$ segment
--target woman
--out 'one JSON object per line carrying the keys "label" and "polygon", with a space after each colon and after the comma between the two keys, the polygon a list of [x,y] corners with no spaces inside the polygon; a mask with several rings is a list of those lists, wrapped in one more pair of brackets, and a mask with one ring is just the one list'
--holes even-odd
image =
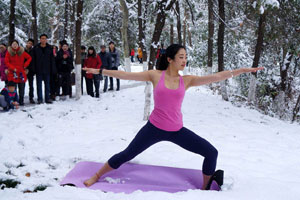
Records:
{"label": "woman", "polygon": [[[84,68],[91,69],[99,70],[102,64],[100,57],[96,52],[93,46],[90,46],[88,49],[88,54],[86,59],[84,63]],[[99,98],[100,79],[100,76],[97,74],[92,74],[90,73],[85,75],[86,82],[87,94],[93,97],[94,97],[93,84],[94,81],[96,97]]]}
{"label": "woman", "polygon": [[61,50],[58,51],[56,59],[57,61],[58,82],[57,89],[57,94],[61,93],[60,92],[60,88],[62,87],[62,91],[63,91],[61,98],[63,100],[64,100],[68,99],[71,94],[70,90],[71,82],[71,71],[74,69],[73,64],[73,57],[70,51],[69,50],[69,45],[66,43],[65,42],[62,46]]}
{"label": "woman", "polygon": [[28,67],[32,59],[30,55],[29,54],[25,52],[24,48],[19,46],[19,42],[17,40],[13,40],[10,47],[8,47],[8,50],[5,57],[5,63],[8,67],[8,76],[7,74],[8,81],[12,81],[16,83],[18,87],[19,95],[19,103],[20,105],[24,105],[24,99],[25,83],[27,79],[27,74],[26,76],[25,68]]}
{"label": "woman", "polygon": [[202,189],[209,189],[212,176],[215,171],[218,152],[209,142],[194,133],[183,126],[181,109],[181,105],[185,94],[185,91],[191,87],[203,85],[221,81],[247,72],[255,72],[264,68],[245,68],[229,71],[225,71],[206,76],[199,76],[187,75],[182,77],[178,74],[179,70],[183,70],[187,62],[187,57],[185,48],[182,45],[174,44],[167,48],[166,53],[162,55],[158,70],[151,70],[142,72],[134,73],[120,71],[85,69],[88,73],[97,73],[101,72],[105,75],[116,77],[121,79],[141,81],[151,81],[154,88],[154,109],[151,114],[148,122],[138,133],[126,149],[110,158],[106,164],[92,177],[83,183],[87,186],[93,185],[103,174],[117,168],[124,163],[132,159],[147,148],[156,143],[162,141],[169,141],[178,145],[187,150],[204,156],[204,160],[202,169],[203,175],[203,182]]}
{"label": "woman", "polygon": [[3,43],[1,44],[0,45],[0,75],[1,81],[4,81],[6,86],[7,82],[7,70],[8,68],[5,63],[5,56],[7,52],[7,46]]}

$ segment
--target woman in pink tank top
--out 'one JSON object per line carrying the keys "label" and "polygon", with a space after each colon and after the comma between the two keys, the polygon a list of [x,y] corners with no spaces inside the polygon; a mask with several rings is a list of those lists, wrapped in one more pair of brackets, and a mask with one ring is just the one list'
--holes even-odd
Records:
{"label": "woman in pink tank top", "polygon": [[166,49],[166,53],[161,56],[157,69],[141,72],[129,72],[88,68],[84,69],[88,73],[100,74],[121,79],[141,81],[151,81],[154,87],[154,108],[147,123],[137,134],[126,149],[117,154],[113,155],[103,167],[92,177],[84,182],[85,186],[90,186],[96,182],[106,173],[121,166],[124,163],[132,159],[155,143],[163,141],[170,141],[189,151],[200,155],[204,157],[202,168],[203,177],[201,189],[209,190],[213,179],[221,186],[223,183],[223,171],[219,170],[215,171],[216,167],[218,151],[207,141],[183,126],[181,107],[185,92],[190,87],[203,85],[221,81],[237,76],[243,73],[255,72],[264,68],[244,68],[221,72],[206,76],[199,76],[187,75],[183,77],[179,75],[179,71],[184,69],[187,61],[187,57],[185,47],[177,44],[173,44]]}

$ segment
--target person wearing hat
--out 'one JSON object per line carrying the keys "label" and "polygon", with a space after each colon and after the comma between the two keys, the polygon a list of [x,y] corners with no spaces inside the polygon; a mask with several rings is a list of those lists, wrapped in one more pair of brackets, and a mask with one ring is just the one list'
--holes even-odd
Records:
{"label": "person wearing hat", "polygon": [[4,108],[2,109],[6,111],[7,111],[10,109],[14,109],[14,108],[18,109],[19,107],[18,99],[18,95],[16,89],[16,83],[12,82],[14,81],[10,81],[6,84],[8,85],[4,88],[2,90],[0,94],[0,107]]}
{"label": "person wearing hat", "polygon": [[[120,64],[120,55],[118,51],[115,47],[115,45],[113,41],[112,40],[109,44],[109,52],[111,56],[112,62],[112,70],[118,70],[118,68]],[[117,89],[115,90],[119,91],[120,89],[120,79],[116,79],[117,83]],[[113,77],[110,77],[110,84],[112,87],[113,90]]]}
{"label": "person wearing hat", "polygon": [[[107,69],[111,70],[112,68],[112,59],[110,53],[107,53],[106,50],[106,46],[104,45],[99,46],[101,47],[101,51],[98,55],[100,56],[102,63],[101,69]],[[103,92],[106,92],[107,90],[108,84],[108,78],[106,75],[104,78],[104,87]],[[111,81],[110,83],[110,88],[108,90],[113,90],[113,86]]]}
{"label": "person wearing hat", "polygon": [[27,80],[27,75],[25,71],[25,70],[30,64],[32,59],[30,55],[26,53],[23,47],[19,46],[19,42],[17,40],[13,40],[10,47],[8,47],[8,50],[5,57],[5,63],[8,67],[8,72],[7,77],[8,81],[12,81],[16,83],[18,88],[19,94],[19,101],[20,105],[24,105],[25,84]]}

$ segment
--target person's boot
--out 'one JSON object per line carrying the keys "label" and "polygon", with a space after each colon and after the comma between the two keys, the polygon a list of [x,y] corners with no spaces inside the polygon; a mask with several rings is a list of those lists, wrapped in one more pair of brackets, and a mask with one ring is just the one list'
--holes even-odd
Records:
{"label": "person's boot", "polygon": [[96,98],[99,98],[99,94],[100,93],[96,94]]}
{"label": "person's boot", "polygon": [[22,106],[24,105],[24,100],[21,96],[19,99],[19,105]]}
{"label": "person's boot", "polygon": [[33,98],[30,98],[30,102],[31,104],[35,104],[35,102]]}
{"label": "person's boot", "polygon": [[51,99],[47,99],[49,100],[46,100],[46,104],[52,104],[53,103]]}
{"label": "person's boot", "polygon": [[217,181],[216,182],[220,188],[221,189],[222,184],[223,186],[224,175],[224,171],[222,170],[219,170],[215,171],[213,175],[211,177],[205,189],[206,190],[210,190],[211,185],[213,181]]}
{"label": "person's boot", "polygon": [[108,91],[110,91],[115,90],[113,88],[109,88]]}

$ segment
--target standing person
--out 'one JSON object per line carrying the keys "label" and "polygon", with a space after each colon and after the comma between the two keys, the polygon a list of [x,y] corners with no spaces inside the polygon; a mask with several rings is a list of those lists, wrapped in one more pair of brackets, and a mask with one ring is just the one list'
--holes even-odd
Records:
{"label": "standing person", "polygon": [[[115,47],[115,45],[113,41],[112,40],[109,44],[109,52],[111,56],[112,64],[112,70],[118,70],[118,68],[120,64],[120,56],[118,51]],[[116,79],[117,81],[117,89],[115,90],[119,91],[120,89],[120,79]],[[113,77],[110,77],[110,84],[112,87],[113,90]]]}
{"label": "standing person", "polygon": [[[102,64],[101,68],[103,69],[107,69],[111,70],[112,68],[112,61],[111,54],[106,52],[106,46],[104,45],[99,46],[101,47],[101,51],[98,55],[100,56],[102,63]],[[108,76],[105,76],[104,79],[104,87],[103,92],[106,92],[107,90],[108,84]],[[113,90],[113,86],[112,83],[114,82],[110,82],[110,88],[108,90]]]}
{"label": "standing person", "polygon": [[83,183],[87,186],[91,186],[103,175],[108,172],[118,168],[124,163],[130,160],[154,144],[161,141],[170,141],[189,151],[196,153],[203,156],[204,160],[202,168],[203,176],[203,182],[202,189],[210,189],[210,185],[216,174],[215,172],[218,152],[216,148],[203,138],[183,126],[181,107],[186,90],[192,87],[208,84],[225,80],[244,73],[251,72],[255,72],[264,68],[243,68],[235,70],[221,72],[206,76],[194,76],[192,75],[180,76],[179,71],[184,69],[187,61],[187,57],[185,47],[177,44],[173,44],[167,48],[166,53],[161,57],[161,61],[158,70],[152,70],[141,72],[129,72],[108,70],[84,69],[89,73],[94,73],[107,75],[127,80],[146,81],[151,81],[154,89],[154,108],[147,123],[137,134],[127,148],[123,151],[111,157],[95,175]]}
{"label": "standing person", "polygon": [[36,74],[37,84],[38,104],[43,103],[42,87],[42,83],[44,80],[44,89],[45,101],[47,104],[51,104],[53,102],[50,98],[50,76],[56,73],[55,59],[53,53],[53,49],[47,42],[48,37],[46,34],[42,34],[41,36],[40,34],[40,43],[39,43],[34,47],[33,52],[33,63]]}
{"label": "standing person", "polygon": [[8,67],[8,76],[7,74],[8,81],[12,81],[16,83],[18,88],[19,96],[19,103],[20,105],[24,105],[24,104],[25,82],[27,81],[27,76],[25,70],[26,67],[28,67],[32,59],[30,55],[29,54],[25,52],[24,48],[19,46],[19,42],[17,40],[13,40],[10,47],[8,47],[8,50],[5,57],[5,62]]}
{"label": "standing person", "polygon": [[[93,82],[95,86],[95,89],[96,97],[99,98],[100,78],[100,75],[96,74],[94,74],[88,73],[90,74],[86,74],[85,78],[86,82],[87,94],[93,97],[94,97]],[[100,69],[101,66],[103,66],[99,55],[97,55],[95,50],[93,46],[90,46],[88,49],[88,54],[86,59],[84,63],[84,68]]]}
{"label": "standing person", "polygon": [[5,88],[2,89],[0,93],[0,107],[1,107],[5,110],[3,111],[7,111],[10,109],[17,109],[19,108],[18,97],[16,90],[16,84],[12,81],[8,81],[8,82]]}
{"label": "standing person", "polygon": [[[84,64],[85,60],[87,57],[86,48],[85,46],[81,46],[81,67],[84,68]],[[83,78],[85,77],[85,73],[86,73],[83,69],[81,72],[81,91],[83,96]]]}
{"label": "standing person", "polygon": [[8,67],[6,66],[5,61],[5,56],[7,52],[7,48],[6,44],[2,43],[1,45],[0,43],[0,75],[1,81],[4,81],[6,86],[7,82],[7,79]]}
{"label": "standing person", "polygon": [[141,65],[143,62],[143,58],[142,60],[143,56],[143,53],[141,47],[139,47],[138,50],[138,60]]}
{"label": "standing person", "polygon": [[134,49],[131,49],[131,54],[130,52],[131,59],[132,64],[134,61],[135,52]]}
{"label": "standing person", "polygon": [[[30,65],[26,68],[26,72],[28,80],[29,86],[29,99],[31,104],[35,104],[34,97],[34,88],[33,83],[35,74],[34,69],[32,62],[30,62]],[[33,56],[33,52],[34,40],[32,39],[28,39],[25,50],[32,58]]]}
{"label": "standing person", "polygon": [[65,43],[62,45],[62,49],[57,53],[57,70],[59,79],[58,84],[58,89],[57,93],[59,94],[60,92],[60,88],[61,86],[63,91],[62,96],[62,100],[66,100],[70,96],[71,76],[71,72],[74,68],[73,63],[73,57],[70,51],[69,52],[69,47],[67,43]]}
{"label": "standing person", "polygon": [[58,47],[56,45],[52,45],[53,57],[54,55],[54,60],[56,71],[51,74],[50,77],[50,97],[52,101],[55,101],[56,100],[56,96],[60,95],[58,93],[57,95],[58,86],[59,88],[57,69],[57,59]]}

